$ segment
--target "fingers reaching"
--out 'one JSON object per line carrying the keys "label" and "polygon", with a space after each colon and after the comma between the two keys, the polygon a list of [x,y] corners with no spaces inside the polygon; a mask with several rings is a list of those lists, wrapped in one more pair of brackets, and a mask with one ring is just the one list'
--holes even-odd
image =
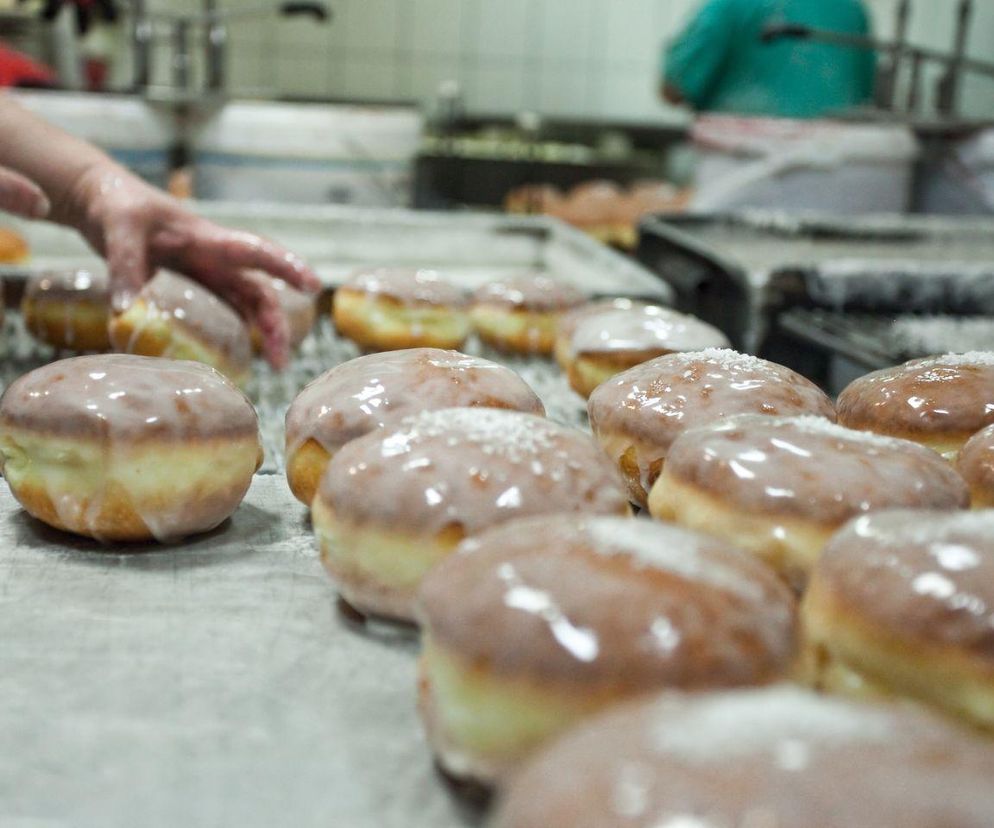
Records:
{"label": "fingers reaching", "polygon": [[268,362],[276,369],[284,369],[289,362],[289,323],[280,303],[276,292],[267,276],[257,272],[233,270],[229,271],[214,271],[208,279],[203,280],[204,284],[220,295],[247,319],[256,325],[262,338],[263,352]]}
{"label": "fingers reaching", "polygon": [[45,217],[49,214],[51,207],[49,200],[41,189],[33,182],[20,174],[5,168],[0,167],[0,209],[28,219],[40,219]]}
{"label": "fingers reaching", "polygon": [[115,312],[122,312],[130,306],[134,298],[151,275],[148,257],[146,228],[139,222],[130,218],[120,217],[114,225],[107,230],[104,240],[106,258],[110,277],[112,305]]}
{"label": "fingers reaching", "polygon": [[205,252],[209,251],[227,266],[258,270],[263,271],[286,282],[292,286],[307,292],[317,292],[322,286],[315,273],[297,256],[274,243],[247,232],[229,230],[211,225],[203,234]]}

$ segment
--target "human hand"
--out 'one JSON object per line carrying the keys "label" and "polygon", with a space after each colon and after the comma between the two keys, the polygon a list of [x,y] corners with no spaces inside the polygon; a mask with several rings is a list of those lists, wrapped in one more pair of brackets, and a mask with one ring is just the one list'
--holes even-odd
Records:
{"label": "human hand", "polygon": [[46,217],[50,210],[50,202],[39,186],[21,174],[0,166],[0,211],[6,211],[25,218],[37,219]]}
{"label": "human hand", "polygon": [[316,292],[321,286],[315,274],[301,259],[277,245],[252,234],[224,228],[190,212],[180,202],[145,183],[118,166],[109,164],[87,170],[73,185],[65,205],[59,205],[59,219],[75,227],[107,261],[115,310],[127,308],[143,285],[160,268],[170,269],[196,279],[228,302],[249,321],[256,323],[262,336],[265,356],[275,368],[285,367],[289,356],[289,326],[274,289],[262,273],[267,273],[305,291]]}

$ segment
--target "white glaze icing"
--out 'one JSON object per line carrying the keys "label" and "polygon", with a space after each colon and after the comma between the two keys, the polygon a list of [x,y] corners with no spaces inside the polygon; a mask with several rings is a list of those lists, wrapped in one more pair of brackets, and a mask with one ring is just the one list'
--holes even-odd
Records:
{"label": "white glaze icing", "polygon": [[363,293],[372,296],[384,296],[405,304],[424,304],[463,307],[468,303],[468,298],[461,289],[444,279],[438,272],[428,269],[396,268],[379,268],[355,273],[341,288]]}
{"label": "white glaze icing", "polygon": [[406,419],[395,428],[375,432],[348,443],[332,458],[317,494],[341,521],[434,535],[453,525],[461,526],[468,534],[515,517],[563,511],[621,514],[627,512],[627,500],[617,472],[588,435],[529,414],[486,408],[458,408],[424,413]]}
{"label": "white glaze icing", "polygon": [[[4,445],[4,462],[21,461],[27,448],[42,453],[35,459],[39,468],[44,467],[65,483],[48,492],[63,523],[90,528],[90,536],[101,537],[93,527],[95,515],[100,511],[108,487],[141,471],[133,468],[136,445],[157,449],[165,465],[170,460],[170,445],[183,449],[216,439],[233,438],[255,444],[247,463],[246,487],[261,453],[257,416],[247,397],[217,371],[200,363],[118,354],[63,359],[35,370],[13,382],[0,399],[0,437]],[[229,504],[192,503],[179,492],[173,501],[164,500],[148,510],[137,499],[132,504],[154,537],[164,540],[214,527],[230,514]],[[226,458],[222,452],[211,453],[204,449],[218,476],[223,478],[226,461],[238,469],[245,457]],[[180,491],[195,470],[189,469],[176,481]],[[157,471],[166,481],[178,470],[165,466]],[[72,484],[74,475],[84,475],[78,488]],[[21,442],[22,432],[39,439]],[[83,488],[88,490],[86,503],[80,500]],[[182,463],[195,462],[184,455]]]}
{"label": "white glaze icing", "polygon": [[347,442],[412,414],[441,408],[486,406],[513,409],[541,415],[544,409],[539,399],[527,384],[511,370],[497,363],[452,351],[428,348],[420,348],[367,355],[336,366],[308,384],[293,401],[286,415],[286,443],[288,457],[309,439],[315,440],[331,455]]}
{"label": "white glaze icing", "polygon": [[720,347],[729,345],[727,338],[715,328],[693,317],[663,307],[648,305],[637,305],[631,308],[612,308],[583,316],[576,325],[571,340],[572,351],[577,354],[628,351],[666,352],[675,351],[695,351],[711,347]]}

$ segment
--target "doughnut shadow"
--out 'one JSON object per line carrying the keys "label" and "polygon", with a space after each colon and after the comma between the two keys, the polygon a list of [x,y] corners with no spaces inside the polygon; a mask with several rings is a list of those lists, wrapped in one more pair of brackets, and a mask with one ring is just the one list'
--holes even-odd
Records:
{"label": "doughnut shadow", "polygon": [[335,596],[335,611],[338,621],[347,631],[379,644],[409,651],[416,655],[420,648],[420,634],[417,626],[402,621],[364,614],[351,605],[342,596]]}
{"label": "doughnut shadow", "polygon": [[113,565],[152,571],[201,568],[222,565],[236,558],[243,558],[266,553],[266,540],[260,529],[278,519],[275,513],[244,502],[232,517],[227,519],[212,531],[183,540],[166,543],[145,542],[105,544],[93,539],[58,530],[32,517],[24,510],[15,511],[7,519],[6,533],[16,544],[30,547],[41,555],[56,554],[62,556],[71,556],[74,561],[98,567]]}

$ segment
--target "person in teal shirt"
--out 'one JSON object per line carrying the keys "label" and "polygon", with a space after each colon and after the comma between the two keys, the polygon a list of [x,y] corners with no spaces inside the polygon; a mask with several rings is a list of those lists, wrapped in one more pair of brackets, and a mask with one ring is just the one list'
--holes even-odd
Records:
{"label": "person in teal shirt", "polygon": [[769,24],[797,24],[856,35],[868,35],[870,28],[867,12],[861,0],[706,0],[685,29],[670,46],[664,60],[662,94],[670,103],[684,103],[699,111],[714,111],[754,116],[812,118],[871,102],[877,61],[872,51],[787,38],[764,44],[761,34]]}

